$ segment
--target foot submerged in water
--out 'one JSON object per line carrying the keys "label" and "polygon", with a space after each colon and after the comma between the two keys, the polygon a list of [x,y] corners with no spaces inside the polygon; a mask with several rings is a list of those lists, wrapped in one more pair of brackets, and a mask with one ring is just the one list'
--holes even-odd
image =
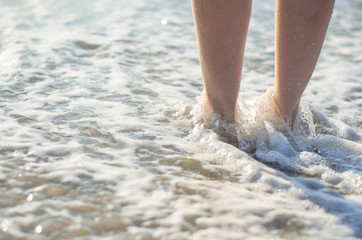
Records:
{"label": "foot submerged in water", "polygon": [[193,124],[202,126],[208,129],[212,129],[219,137],[221,141],[229,143],[233,145],[246,146],[241,148],[247,152],[252,152],[255,147],[259,137],[267,136],[274,131],[279,132],[287,137],[290,141],[305,142],[307,145],[307,139],[312,139],[319,136],[330,135],[349,140],[358,141],[360,138],[356,132],[350,127],[339,121],[328,117],[324,115],[315,107],[302,99],[299,104],[298,108],[296,109],[294,118],[291,124],[282,117],[278,111],[273,97],[274,89],[268,89],[264,95],[256,102],[255,106],[246,106],[243,102],[239,103],[241,108],[237,107],[237,117],[234,124],[227,123],[220,114],[215,113],[208,102],[207,97],[203,94],[197,98],[197,103],[193,108],[192,112]]}

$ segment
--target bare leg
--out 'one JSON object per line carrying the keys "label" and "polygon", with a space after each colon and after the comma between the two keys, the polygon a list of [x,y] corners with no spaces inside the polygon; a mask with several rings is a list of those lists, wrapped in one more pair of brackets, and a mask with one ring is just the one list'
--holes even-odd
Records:
{"label": "bare leg", "polygon": [[276,74],[275,91],[274,98],[280,113],[286,122],[290,122],[293,118],[293,112],[297,109],[301,96],[307,85],[312,75],[322,46],[333,9],[334,4],[334,0],[276,0],[276,26],[275,39],[276,51],[275,58],[276,66],[275,70]]}
{"label": "bare leg", "polygon": [[200,62],[207,100],[211,106],[214,112],[222,115],[227,122],[234,122],[236,107],[240,84],[243,60],[245,43],[251,12],[251,0],[192,0],[192,6],[193,12],[199,51]]}

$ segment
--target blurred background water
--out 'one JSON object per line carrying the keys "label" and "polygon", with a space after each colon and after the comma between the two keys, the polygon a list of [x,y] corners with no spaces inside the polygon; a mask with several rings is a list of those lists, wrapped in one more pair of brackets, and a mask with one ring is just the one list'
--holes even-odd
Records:
{"label": "blurred background water", "polygon": [[[196,98],[202,91],[202,81],[199,67],[190,2],[178,0],[126,1],[106,0],[102,1],[0,0],[0,239],[357,239],[362,238],[362,164],[361,141],[358,137],[348,140],[343,139],[350,125],[358,135],[362,134],[362,67],[362,0],[337,1],[327,37],[313,78],[303,97],[333,122],[332,136],[321,133],[300,146],[273,129],[264,134],[252,152],[222,141],[213,130],[196,121]],[[274,1],[254,1],[253,12],[247,41],[242,83],[240,94],[246,103],[253,106],[273,83],[274,71]]]}

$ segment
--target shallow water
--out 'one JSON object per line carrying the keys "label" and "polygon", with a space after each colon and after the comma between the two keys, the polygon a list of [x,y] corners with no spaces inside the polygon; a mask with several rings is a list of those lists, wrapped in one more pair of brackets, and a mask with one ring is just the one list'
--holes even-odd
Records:
{"label": "shallow water", "polygon": [[[362,121],[362,57],[361,1],[337,1],[327,38],[316,70],[304,96],[305,101],[311,103],[314,110],[316,136],[297,136],[281,131],[259,117],[268,106],[261,104],[265,91],[273,85],[273,27],[274,7],[272,1],[254,1],[253,13],[247,43],[240,102],[244,114],[239,126],[227,126],[214,116],[208,119],[201,113],[195,98],[203,91],[189,1],[81,1],[0,0],[0,199],[0,239],[362,239],[362,155],[361,151]],[[303,116],[312,116],[307,109]]]}

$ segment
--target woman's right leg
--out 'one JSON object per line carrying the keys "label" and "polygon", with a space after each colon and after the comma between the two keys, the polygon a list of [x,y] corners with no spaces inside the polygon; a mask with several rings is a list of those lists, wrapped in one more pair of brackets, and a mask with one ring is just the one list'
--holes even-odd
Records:
{"label": "woman's right leg", "polygon": [[192,0],[192,5],[198,45],[200,62],[205,89],[207,99],[213,111],[221,115],[226,121],[231,123],[235,121],[236,107],[240,84],[244,52],[245,43],[251,12],[251,0]]}

